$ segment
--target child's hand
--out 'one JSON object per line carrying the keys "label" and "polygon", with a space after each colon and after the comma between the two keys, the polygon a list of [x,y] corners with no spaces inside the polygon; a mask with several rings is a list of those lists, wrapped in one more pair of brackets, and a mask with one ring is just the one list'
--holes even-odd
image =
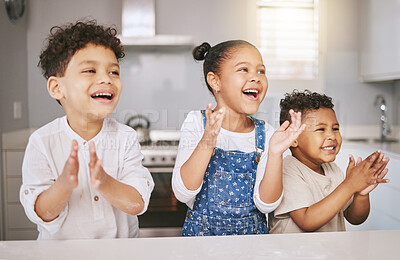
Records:
{"label": "child's hand", "polygon": [[[375,162],[373,166],[376,170],[376,174],[375,175],[377,179],[376,179],[375,183],[371,184],[361,191],[358,193],[361,195],[366,195],[376,188],[379,183],[388,183],[390,179],[383,179],[388,172],[388,169],[384,167],[386,167],[389,161],[389,158],[384,158],[384,154],[380,152],[380,156],[378,158]],[[357,164],[361,162],[361,158],[359,158],[358,157]]]}
{"label": "child's hand", "polygon": [[385,176],[381,173],[388,162],[383,162],[384,166],[382,164],[379,160],[380,156],[380,152],[375,152],[369,156],[365,160],[357,159],[357,165],[354,158],[351,154],[349,157],[349,164],[347,168],[346,175],[346,179],[345,177],[344,183],[348,183],[352,189],[354,193],[363,191],[368,187],[375,184],[377,181],[379,176]]}
{"label": "child's hand", "polygon": [[96,152],[94,141],[89,144],[90,161],[89,166],[91,185],[94,189],[98,189],[102,184],[104,184],[108,175],[107,174],[104,170],[102,166],[102,160],[98,159]]}
{"label": "child's hand", "polygon": [[225,113],[225,108],[222,108],[217,111],[216,110],[213,114],[211,111],[212,105],[211,102],[207,107],[205,113],[207,119],[205,129],[202,140],[207,146],[212,147],[214,148],[216,144],[218,134],[219,134],[222,124]]}
{"label": "child's hand", "polygon": [[72,146],[70,155],[67,160],[63,169],[62,173],[58,179],[64,186],[65,188],[69,190],[73,190],[78,184],[78,180],[79,162],[78,157],[77,155],[79,146],[78,145],[77,141],[74,139],[72,142]]}
{"label": "child's hand", "polygon": [[297,113],[290,109],[289,113],[291,116],[291,123],[289,126],[289,121],[285,121],[275,132],[272,136],[269,142],[269,153],[279,154],[283,154],[291,145],[298,137],[305,128],[306,126],[305,124],[301,124],[301,112],[297,112]]}

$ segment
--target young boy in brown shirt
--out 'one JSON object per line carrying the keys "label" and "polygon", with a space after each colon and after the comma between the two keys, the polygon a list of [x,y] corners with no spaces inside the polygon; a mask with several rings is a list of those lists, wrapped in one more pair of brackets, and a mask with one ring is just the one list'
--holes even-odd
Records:
{"label": "young boy in brown shirt", "polygon": [[384,154],[379,151],[374,152],[364,160],[359,159],[356,161],[350,154],[348,167],[345,175],[337,165],[333,162],[340,149],[342,142],[339,126],[333,107],[332,98],[308,91],[301,92],[295,91],[290,94],[287,94],[280,104],[281,108],[280,121],[290,120],[289,111],[291,109],[302,114],[302,123],[306,123],[306,128],[293,143],[290,148],[292,155],[287,156],[283,162],[283,180],[284,194],[282,202],[270,217],[269,223],[270,227],[270,233],[288,233],[318,231],[345,231],[345,225],[344,218],[352,224],[362,224],[367,218],[370,210],[369,193],[380,183],[388,182],[384,177],[389,170],[385,168],[390,158],[384,158]]}

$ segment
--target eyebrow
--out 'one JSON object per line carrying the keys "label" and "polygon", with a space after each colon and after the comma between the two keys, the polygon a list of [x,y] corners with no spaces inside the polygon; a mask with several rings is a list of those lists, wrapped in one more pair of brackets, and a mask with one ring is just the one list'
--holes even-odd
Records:
{"label": "eyebrow", "polygon": [[[98,64],[99,62],[91,60],[86,60],[81,62],[80,61],[79,65],[84,65],[86,64],[91,65]],[[111,66],[115,66],[119,67],[119,64],[117,63],[112,63],[108,64]]]}
{"label": "eyebrow", "polygon": [[[247,65],[251,63],[247,62],[237,62],[239,63],[235,64],[235,67],[241,65]],[[256,66],[260,66],[264,68],[265,68],[265,65],[264,64],[260,64]]]}
{"label": "eyebrow", "polygon": [[[325,126],[328,124],[324,123],[319,123],[315,126],[319,127],[317,126]],[[335,123],[332,125],[336,126],[334,125],[339,125],[339,123]]]}

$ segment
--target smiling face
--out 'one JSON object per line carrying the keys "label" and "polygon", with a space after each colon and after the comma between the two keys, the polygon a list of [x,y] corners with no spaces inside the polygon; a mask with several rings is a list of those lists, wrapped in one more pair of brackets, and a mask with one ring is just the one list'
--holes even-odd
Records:
{"label": "smiling face", "polygon": [[119,75],[119,66],[114,52],[110,49],[100,45],[90,44],[76,52],[72,57],[62,77],[53,77],[49,78],[48,85],[50,95],[60,101],[66,113],[69,122],[71,126],[76,122],[98,123],[102,123],[104,118],[111,114],[117,105],[122,87]]}
{"label": "smiling face", "polygon": [[294,143],[291,148],[293,156],[295,157],[304,164],[315,171],[322,173],[321,170],[320,165],[324,163],[333,162],[340,149],[342,142],[342,138],[339,129],[339,125],[334,111],[329,108],[320,108],[320,109],[309,111],[304,114],[302,122],[306,124],[306,128]]}
{"label": "smiling face", "polygon": [[218,74],[214,82],[210,82],[214,89],[215,96],[219,107],[225,107],[230,112],[245,114],[252,114],[256,112],[264,98],[268,87],[268,83],[262,58],[259,52],[255,47],[248,45],[242,45],[240,46],[234,47],[234,52],[230,58],[222,63]]}

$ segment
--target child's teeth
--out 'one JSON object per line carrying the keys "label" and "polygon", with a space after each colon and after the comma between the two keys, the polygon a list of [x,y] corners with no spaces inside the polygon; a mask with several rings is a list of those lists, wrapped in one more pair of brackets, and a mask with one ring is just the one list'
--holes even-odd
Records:
{"label": "child's teeth", "polygon": [[258,93],[258,91],[256,90],[247,90],[243,92],[247,93]]}
{"label": "child's teeth", "polygon": [[97,93],[95,94],[96,98],[98,96],[111,96],[111,94],[109,93]]}

